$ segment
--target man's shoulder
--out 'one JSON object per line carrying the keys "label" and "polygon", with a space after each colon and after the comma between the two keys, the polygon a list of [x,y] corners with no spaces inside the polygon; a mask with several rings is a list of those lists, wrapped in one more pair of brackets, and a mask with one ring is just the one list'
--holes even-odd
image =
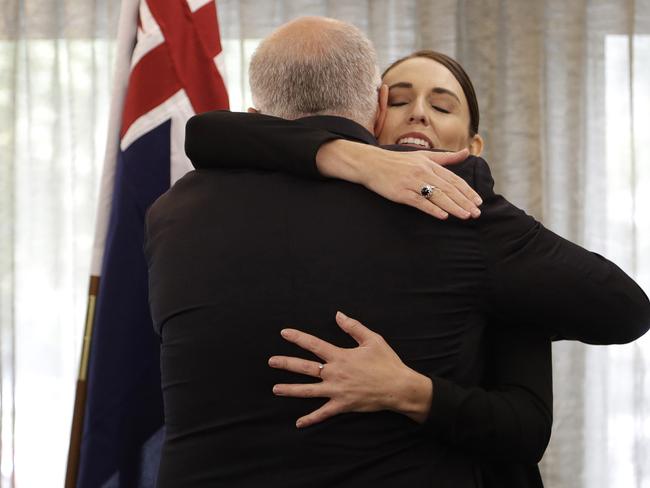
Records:
{"label": "man's shoulder", "polygon": [[192,170],[187,173],[173,184],[170,188],[161,195],[152,203],[147,212],[146,218],[150,222],[161,216],[169,214],[173,209],[178,208],[179,204],[190,196],[197,197],[204,192],[200,188],[200,183],[203,178],[209,178],[214,177],[210,174],[203,176],[199,176],[199,173],[213,173],[212,172]]}
{"label": "man's shoulder", "polygon": [[229,110],[213,110],[193,115],[193,116],[188,119],[187,125],[193,127],[198,125],[199,126],[208,121],[213,120],[226,116],[231,113]]}
{"label": "man's shoulder", "polygon": [[240,199],[246,196],[256,199],[256,194],[263,188],[267,191],[275,191],[279,185],[295,179],[292,175],[255,169],[212,168],[214,169],[196,169],[188,172],[178,180],[149,207],[148,218],[163,217],[171,215],[184,216],[199,213],[209,212],[211,207],[227,205],[232,199]]}

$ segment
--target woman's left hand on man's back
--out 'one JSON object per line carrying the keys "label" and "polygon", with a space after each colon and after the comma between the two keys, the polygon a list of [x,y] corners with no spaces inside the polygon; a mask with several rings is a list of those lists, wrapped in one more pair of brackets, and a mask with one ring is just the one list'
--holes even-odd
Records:
{"label": "woman's left hand on man's back", "polygon": [[280,332],[285,339],[317,355],[324,363],[288,356],[273,356],[268,360],[271,367],[319,378],[320,382],[305,384],[278,384],[273,387],[274,395],[307,398],[330,398],[323,406],[297,420],[296,425],[301,428],[321,422],[335,415],[348,412],[374,412],[384,410],[399,412],[421,423],[426,420],[431,406],[432,384],[430,379],[406,366],[395,352],[382,337],[359,322],[338,312],[335,319],[340,328],[354,338],[359,345],[350,349],[337,347],[319,338],[295,329],[284,329]]}

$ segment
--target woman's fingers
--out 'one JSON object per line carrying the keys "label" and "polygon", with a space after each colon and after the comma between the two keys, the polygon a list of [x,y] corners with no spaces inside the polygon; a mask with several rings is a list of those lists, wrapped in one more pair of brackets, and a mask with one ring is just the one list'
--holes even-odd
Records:
{"label": "woman's fingers", "polygon": [[[483,202],[477,192],[473,190],[469,184],[461,178],[442,166],[462,162],[470,155],[466,148],[456,152],[434,152],[428,151],[396,152],[375,148],[364,148],[361,158],[365,163],[356,166],[355,172],[344,179],[362,184],[372,191],[392,201],[410,206],[436,218],[443,220],[450,214],[462,219],[480,216],[480,211],[477,207]],[[425,185],[435,185],[446,197],[434,195],[428,201],[419,193]]]}
{"label": "woman's fingers", "polygon": [[419,192],[408,191],[408,196],[405,200],[401,202],[413,207],[438,219],[443,220],[447,219],[449,214],[427,199],[421,196]]}
{"label": "woman's fingers", "polygon": [[339,310],[336,314],[335,319],[340,328],[345,332],[355,339],[356,342],[360,345],[372,339],[377,335],[375,333],[366,327],[360,322],[343,314]]}
{"label": "woman's fingers", "polygon": [[295,344],[302,348],[307,350],[315,354],[320,358],[326,361],[328,361],[335,355],[339,348],[317,337],[295,329],[283,329],[281,332],[282,337],[286,340]]}
{"label": "woman's fingers", "polygon": [[325,398],[331,396],[324,383],[310,383],[306,384],[276,384],[273,388],[273,393],[278,396],[285,396],[299,398]]}
{"label": "woman's fingers", "polygon": [[463,161],[468,158],[469,154],[469,150],[466,148],[455,152],[435,152],[423,151],[423,153],[427,154],[431,160],[438,164],[443,166],[446,165],[455,164]]}
{"label": "woman's fingers", "polygon": [[[460,193],[449,184],[435,175],[431,175],[428,182],[424,183],[417,180],[413,180],[408,187],[413,188],[418,188],[418,191],[412,190],[409,193],[409,198],[411,198],[413,203],[419,200],[420,205],[425,204],[436,208],[431,211],[438,213],[435,209],[445,212],[461,219],[467,219],[471,217],[471,213],[455,202],[449,195],[453,195],[456,199]],[[428,197],[422,196],[421,191],[425,186],[432,187],[432,191]],[[443,216],[437,218],[447,218]]]}
{"label": "woman's fingers", "polygon": [[268,365],[276,369],[282,369],[288,371],[313,377],[321,377],[321,373],[323,368],[321,363],[294,357],[280,356],[274,356],[269,359]]}
{"label": "woman's fingers", "polygon": [[448,194],[452,199],[466,210],[470,211],[478,205],[482,204],[482,200],[476,191],[464,180],[443,166],[458,163],[465,160],[469,156],[469,152],[466,148],[456,152],[442,152],[420,151],[417,153],[424,155],[428,160],[432,162],[431,168],[433,172],[460,192],[461,198],[455,198]]}
{"label": "woman's fingers", "polygon": [[453,186],[438,177],[432,178],[437,180],[433,193],[426,199],[433,204],[452,215],[462,219],[467,219],[473,216],[472,212],[479,211],[477,207],[463,195]]}
{"label": "woman's fingers", "polygon": [[277,384],[273,386],[273,392],[276,396],[302,398],[328,398],[329,402],[319,409],[300,419],[299,427],[312,425],[335,415],[346,412],[373,412],[383,410],[395,410],[401,408],[401,391],[396,385],[404,384],[405,372],[411,372],[391,347],[380,335],[358,321],[338,312],[335,319],[341,328],[358,342],[359,346],[352,348],[339,348],[308,334],[292,329],[283,329],[283,336],[293,342],[325,359],[325,366],[316,361],[286,356],[273,356],[268,360],[271,367],[305,375],[323,380],[310,383]]}
{"label": "woman's fingers", "polygon": [[[482,202],[479,196],[466,181],[452,172],[440,165],[439,162],[447,163],[463,161],[467,156],[469,152],[465,149],[454,153],[420,151],[409,155],[417,158],[410,172],[410,176],[404,189],[408,192],[416,192],[419,198],[423,199],[420,192],[426,185],[434,186],[434,193],[425,199],[439,209],[461,219],[476,218],[481,214],[478,205]],[[403,202],[441,219],[441,215],[437,210],[425,211],[426,207],[413,205],[413,200],[411,196],[404,198],[409,200]]]}
{"label": "woman's fingers", "polygon": [[462,206],[471,212],[471,208],[476,208],[476,205],[482,204],[482,200],[480,196],[466,181],[443,166],[436,159],[440,158],[432,157],[437,153],[428,153],[427,155],[434,164],[431,167],[434,173],[439,177],[450,184],[460,192],[465,199],[469,200],[470,207]]}
{"label": "woman's fingers", "polygon": [[335,401],[331,400],[322,406],[309,414],[300,418],[296,422],[296,427],[303,428],[319,423],[342,412],[342,410]]}

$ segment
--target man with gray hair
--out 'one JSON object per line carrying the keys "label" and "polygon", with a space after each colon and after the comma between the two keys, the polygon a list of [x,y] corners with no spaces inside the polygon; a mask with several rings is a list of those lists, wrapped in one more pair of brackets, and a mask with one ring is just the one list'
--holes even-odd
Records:
{"label": "man with gray hair", "polygon": [[[161,366],[166,428],[158,486],[315,487],[354,486],[421,486],[442,449],[430,445],[419,433],[419,425],[404,416],[384,411],[361,417],[341,416],[324,427],[295,429],[295,419],[303,412],[315,409],[320,400],[276,398],[271,390],[274,383],[297,381],[295,374],[271,370],[266,363],[271,354],[295,355],[299,349],[283,340],[278,331],[292,323],[340,345],[351,341],[332,321],[339,307],[371,317],[376,304],[384,301],[385,290],[395,291],[392,282],[403,278],[393,272],[407,251],[399,248],[402,207],[398,207],[358,186],[335,180],[309,181],[266,170],[243,171],[227,169],[229,156],[223,153],[223,171],[191,171],[151,206],[146,219],[145,252],[148,261],[150,303],[154,324],[161,337]],[[262,42],[252,61],[250,76],[255,105],[264,113],[289,118],[331,131],[333,137],[377,145],[371,131],[384,114],[386,93],[380,94],[375,49],[357,28],[345,23],[326,18],[302,18],[283,26]],[[202,119],[198,117],[189,122],[187,146],[191,160],[199,159],[211,140],[209,133],[201,133]],[[258,165],[271,171],[279,160],[272,141],[262,142]],[[307,165],[315,156],[306,137],[291,164]],[[410,307],[400,299],[377,325],[397,323],[395,312]],[[409,218],[430,218],[419,212]]]}
{"label": "man with gray hair", "polygon": [[371,130],[378,111],[378,93],[381,82],[375,51],[369,40],[354,26],[332,19],[313,17],[303,17],[280,28],[262,42],[252,57],[249,70],[249,77],[254,106],[263,113],[287,119],[294,119],[317,115],[333,115],[350,119]]}
{"label": "man with gray hair", "polygon": [[[480,460],[439,437],[445,429],[470,446],[478,439],[487,444],[503,437],[491,407],[483,409],[469,427],[459,420],[481,394],[475,387],[468,396],[449,382],[438,383],[433,403],[431,376],[448,377],[473,387],[481,381],[484,347],[486,283],[501,277],[488,276],[492,250],[513,250],[514,263],[544,245],[561,259],[582,258],[587,251],[569,248],[527,216],[484,187],[491,200],[485,220],[466,226],[459,220],[442,223],[427,216],[434,204],[423,198],[407,202],[423,212],[387,201],[357,185],[335,179],[305,178],[276,172],[280,167],[305,176],[320,176],[311,164],[324,138],[308,128],[323,129],[336,138],[377,146],[371,131],[385,114],[385,88],[379,89],[374,49],[357,28],[328,18],[301,18],[282,27],[262,42],[251,63],[251,83],[256,109],[271,116],[257,121],[271,128],[283,118],[301,118],[295,130],[300,142],[288,150],[272,138],[256,141],[255,148],[237,148],[253,158],[250,171],[229,163],[234,154],[223,153],[218,170],[199,170],[189,173],[153,204],[147,216],[145,251],[149,267],[150,303],[155,326],[161,337],[161,366],[166,428],[158,486],[315,487],[481,487]],[[335,344],[352,347],[363,340],[363,327],[334,316],[339,309],[368,321],[393,346],[399,357],[378,334],[369,338],[387,352],[384,361],[409,365],[390,381],[392,390],[382,408],[353,410],[306,428],[295,429],[295,419],[324,405],[313,385],[304,385],[302,398],[274,397],[271,387],[278,384],[306,383],[301,373],[326,380]],[[642,321],[648,317],[647,299],[625,274],[596,257],[597,276],[607,272],[612,298],[597,283],[588,290],[618,307],[607,311],[621,317],[630,303],[615,296],[629,297]],[[211,119],[218,114],[206,113],[189,120],[185,150],[195,164],[213,155]],[[289,368],[271,370],[266,363],[271,355],[288,358],[304,355],[291,341],[314,353],[311,369]],[[461,164],[463,176],[489,186],[490,172],[476,157]],[[568,323],[581,311],[571,312],[562,301],[543,301],[554,317],[566,310]],[[543,419],[537,442],[545,448],[551,425]],[[434,435],[421,426],[423,412],[436,419]],[[287,326],[296,326],[313,335],[300,342]],[[525,294],[541,290],[508,276]],[[513,430],[504,433],[514,439],[528,431],[514,422]],[[540,276],[549,277],[543,265],[558,263],[541,259]],[[519,351],[523,371],[530,357]],[[353,182],[354,166],[349,175],[340,175]],[[540,415],[551,417],[544,405]],[[327,176],[326,164],[318,170]],[[530,318],[539,327],[539,316]]]}

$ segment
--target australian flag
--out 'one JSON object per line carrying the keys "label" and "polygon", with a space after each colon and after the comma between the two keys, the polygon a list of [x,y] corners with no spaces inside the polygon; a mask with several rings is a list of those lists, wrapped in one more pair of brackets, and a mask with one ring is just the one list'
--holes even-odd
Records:
{"label": "australian flag", "polygon": [[159,362],[159,339],[154,333],[149,312],[147,288],[147,269],[142,249],[144,217],[149,206],[192,166],[183,151],[185,123],[193,114],[228,107],[228,97],[216,63],[221,50],[215,0],[123,0],[118,33],[116,76],[106,157],[100,196],[92,275],[100,276],[87,377],[87,395],[76,487],[82,488],[154,486],[163,434],[163,414]]}

